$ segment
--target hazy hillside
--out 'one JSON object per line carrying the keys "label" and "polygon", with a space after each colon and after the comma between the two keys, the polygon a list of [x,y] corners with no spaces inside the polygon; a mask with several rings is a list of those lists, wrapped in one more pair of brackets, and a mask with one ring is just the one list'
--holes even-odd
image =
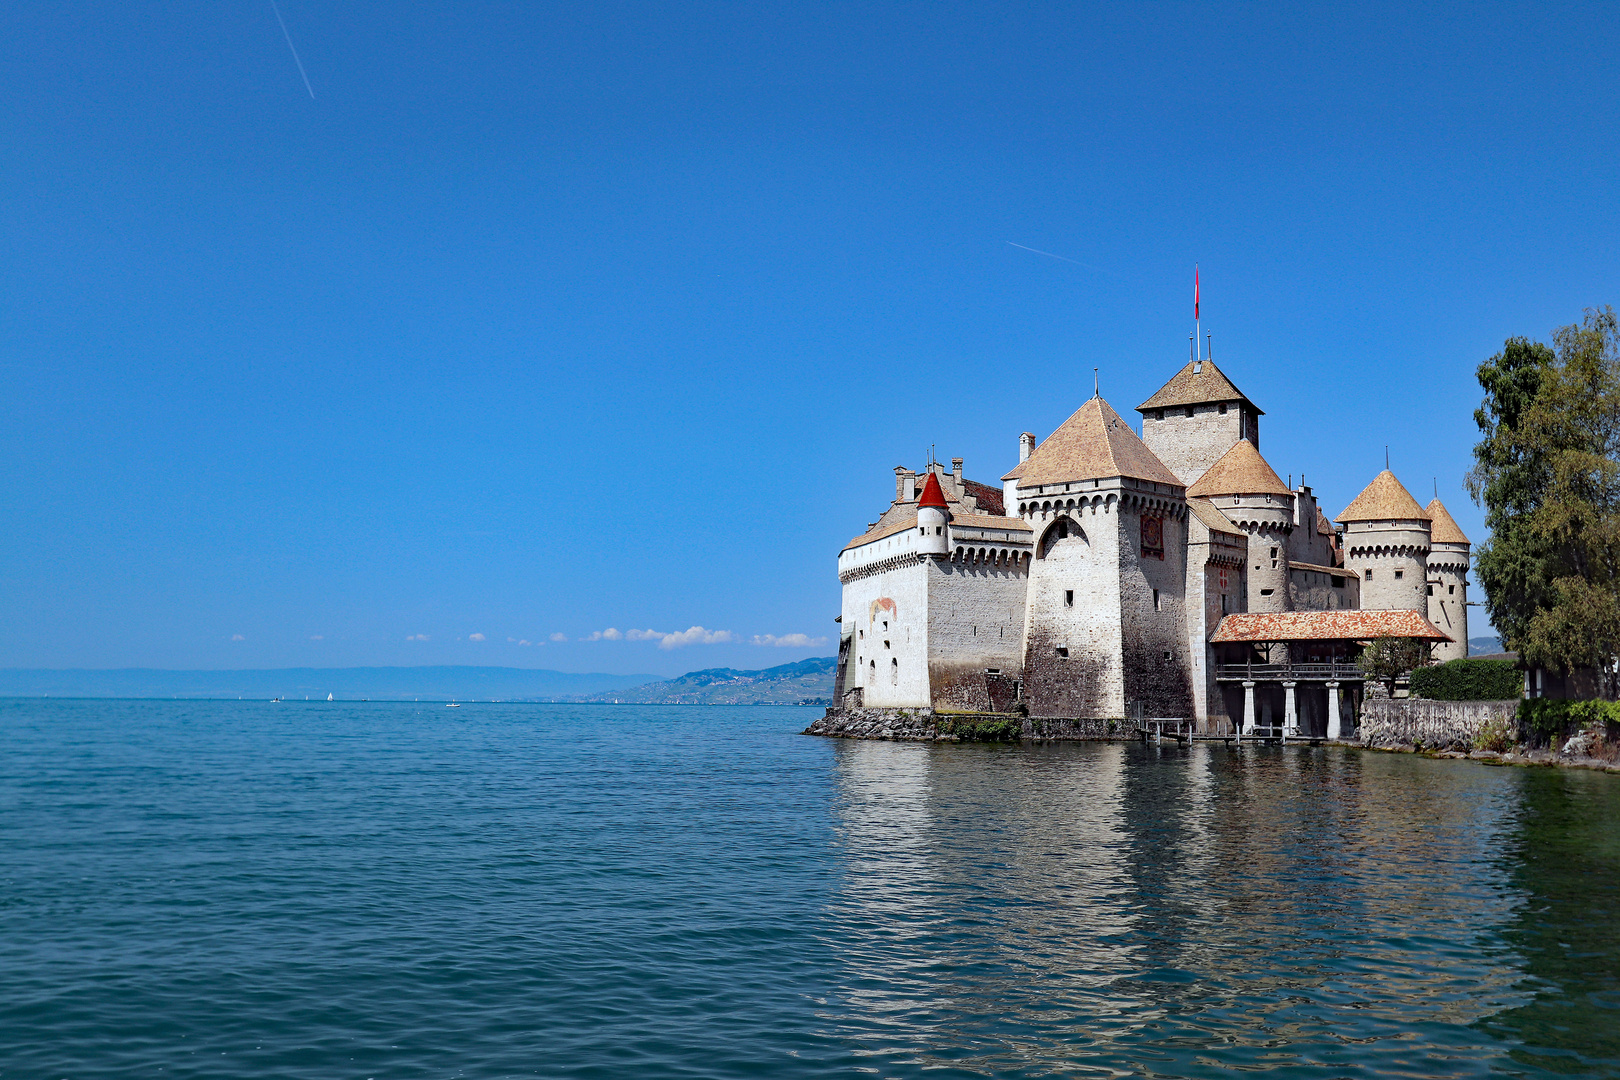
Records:
{"label": "hazy hillside", "polygon": [[577,698],[583,701],[631,703],[712,704],[805,703],[830,705],[836,667],[835,657],[815,658],[762,670],[747,671],[725,668],[694,671],[675,679],[648,683],[641,686]]}

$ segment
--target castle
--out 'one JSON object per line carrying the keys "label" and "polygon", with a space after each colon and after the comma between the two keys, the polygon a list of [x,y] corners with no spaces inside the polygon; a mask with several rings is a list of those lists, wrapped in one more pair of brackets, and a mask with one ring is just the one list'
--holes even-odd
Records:
{"label": "castle", "polygon": [[1384,637],[1426,637],[1440,660],[1466,655],[1468,540],[1437,498],[1424,508],[1386,468],[1330,523],[1309,486],[1285,484],[1260,453],[1260,411],[1209,359],[1191,361],[1138,408],[1141,435],[1100,396],[1093,396],[1042,442],[1026,431],[1019,439],[1018,464],[994,486],[966,479],[961,458],[917,472],[897,467],[891,505],[838,555],[842,595],[836,700],[841,706],[1006,712],[1022,704],[1033,717],[1192,719],[1201,732],[1281,731],[1334,738],[1346,731],[1363,683],[1354,659],[1367,640]]}

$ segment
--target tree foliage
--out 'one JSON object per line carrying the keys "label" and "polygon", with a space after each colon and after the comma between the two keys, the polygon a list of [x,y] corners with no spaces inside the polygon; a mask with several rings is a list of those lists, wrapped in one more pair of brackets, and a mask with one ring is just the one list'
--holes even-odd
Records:
{"label": "tree foliage", "polygon": [[1500,700],[1517,699],[1522,696],[1524,676],[1512,662],[1477,658],[1458,658],[1447,663],[1413,670],[1410,681],[1410,690],[1413,696],[1437,700]]}
{"label": "tree foliage", "polygon": [[1553,348],[1516,337],[1477,370],[1486,397],[1475,418],[1483,434],[1468,481],[1472,496],[1485,507],[1491,538],[1477,550],[1476,567],[1489,614],[1504,643],[1532,664],[1564,670],[1589,666],[1609,674],[1620,649],[1620,325],[1612,308],[1588,309],[1582,323],[1557,330]]}
{"label": "tree foliage", "polygon": [[1387,690],[1392,694],[1397,679],[1428,663],[1430,658],[1430,647],[1428,641],[1412,638],[1380,638],[1372,641],[1364,648],[1358,660],[1359,667],[1367,677],[1384,683]]}

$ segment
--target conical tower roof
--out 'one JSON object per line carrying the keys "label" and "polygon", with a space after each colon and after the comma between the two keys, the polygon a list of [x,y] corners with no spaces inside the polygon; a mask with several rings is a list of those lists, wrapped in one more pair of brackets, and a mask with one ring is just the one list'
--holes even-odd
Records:
{"label": "conical tower roof", "polygon": [[1472,545],[1471,543],[1438,498],[1434,498],[1426,508],[1426,512],[1431,520],[1431,541],[1435,543],[1446,543]]}
{"label": "conical tower roof", "polygon": [[1019,488],[1122,476],[1181,487],[1181,482],[1141,440],[1130,426],[1099,395],[1090,399],[1032,452],[1016,471]]}
{"label": "conical tower roof", "polygon": [[1264,415],[1230,380],[1210,359],[1196,362],[1189,362],[1149,399],[1136,408],[1141,412],[1162,408],[1235,401],[1245,402],[1256,414]]}
{"label": "conical tower roof", "polygon": [[1407,520],[1427,519],[1429,515],[1389,470],[1385,468],[1335,520],[1341,523],[1357,521]]}
{"label": "conical tower roof", "polygon": [[930,471],[917,503],[918,508],[931,508],[948,509],[948,504],[944,496],[938,477],[934,472]]}
{"label": "conical tower roof", "polygon": [[1289,495],[1289,489],[1264,459],[1250,441],[1244,439],[1237,442],[1186,490],[1189,497],[1205,497],[1225,495],[1271,494]]}

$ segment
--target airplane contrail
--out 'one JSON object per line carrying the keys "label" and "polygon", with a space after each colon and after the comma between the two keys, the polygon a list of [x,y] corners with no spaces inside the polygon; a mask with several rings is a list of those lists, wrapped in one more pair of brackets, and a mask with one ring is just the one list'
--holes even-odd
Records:
{"label": "airplane contrail", "polygon": [[1071,262],[1076,266],[1081,266],[1088,270],[1097,270],[1098,274],[1106,274],[1106,270],[1100,269],[1100,267],[1090,266],[1089,262],[1082,262],[1077,259],[1073,259],[1065,254],[1052,254],[1039,248],[1030,248],[1024,244],[1015,244],[1010,239],[1008,243],[1024,251],[1032,251],[1036,254],[1042,254],[1050,259],[1061,259],[1065,262]]}
{"label": "airplane contrail", "polygon": [[271,0],[271,6],[283,31],[284,37],[311,99],[316,99],[304,68],[294,46],[284,20],[279,10],[276,0]]}

